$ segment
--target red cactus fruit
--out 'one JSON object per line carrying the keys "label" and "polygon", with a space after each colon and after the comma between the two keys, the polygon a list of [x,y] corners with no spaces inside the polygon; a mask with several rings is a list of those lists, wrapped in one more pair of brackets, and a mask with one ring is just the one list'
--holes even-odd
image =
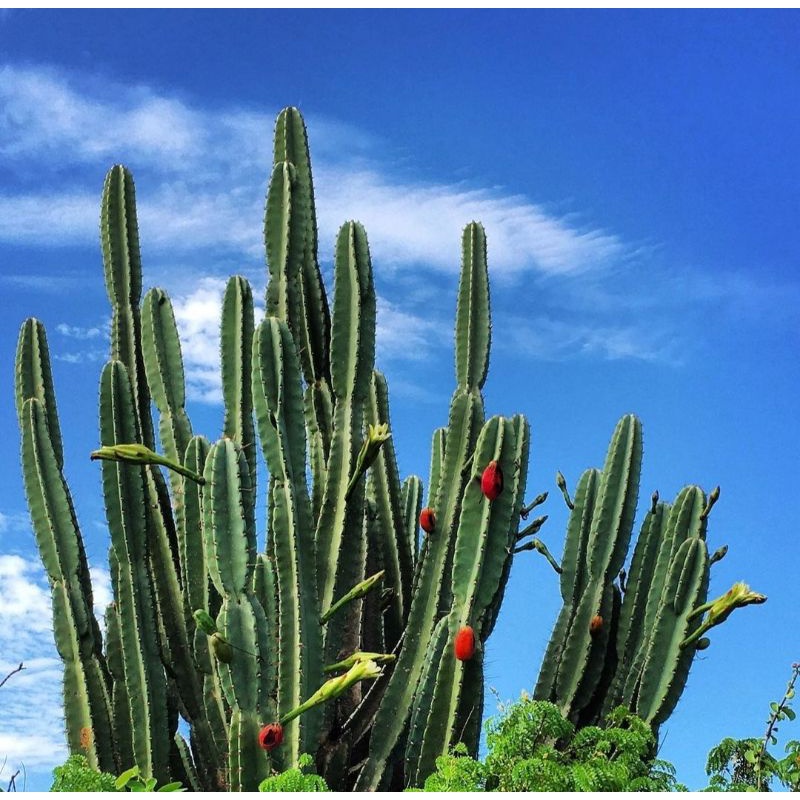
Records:
{"label": "red cactus fruit", "polygon": [[481,480],[481,489],[484,495],[491,501],[495,500],[499,496],[503,490],[503,473],[501,468],[497,461],[493,460],[486,467],[483,472]]}
{"label": "red cactus fruit", "polygon": [[432,533],[435,528],[435,514],[433,508],[427,507],[421,510],[419,521],[421,528],[427,533]]}
{"label": "red cactus fruit", "polygon": [[265,751],[270,751],[280,745],[283,740],[283,726],[279,723],[272,723],[263,727],[259,734],[259,744]]}
{"label": "red cactus fruit", "polygon": [[476,644],[474,630],[469,626],[464,626],[457,632],[454,642],[454,648],[455,656],[458,660],[465,661],[470,660],[474,655]]}
{"label": "red cactus fruit", "polygon": [[603,618],[599,615],[595,615],[590,622],[590,634],[594,636],[598,634],[602,630],[604,622]]}

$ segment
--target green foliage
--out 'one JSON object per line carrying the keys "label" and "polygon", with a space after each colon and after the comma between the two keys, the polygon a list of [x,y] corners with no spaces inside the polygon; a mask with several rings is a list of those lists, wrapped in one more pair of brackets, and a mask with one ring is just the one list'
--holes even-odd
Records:
{"label": "green foliage", "polygon": [[50,789],[51,792],[109,792],[122,791],[116,787],[116,778],[113,774],[96,771],[90,767],[85,756],[76,754],[69,757],[64,764],[55,768],[53,772],[54,781]]}
{"label": "green foliage", "polygon": [[172,782],[157,788],[156,778],[144,778],[138,765],[130,768],[117,777],[112,774],[95,770],[89,764],[85,756],[77,754],[69,757],[64,764],[54,769],[54,782],[49,791],[54,792],[149,792],[154,791],[163,792],[186,791],[180,782]]}
{"label": "green foliage", "polygon": [[118,791],[144,792],[180,792],[186,790],[179,781],[170,782],[156,789],[157,781],[155,778],[146,778],[141,774],[141,770],[137,765],[123,772],[116,780],[114,785]]}
{"label": "green foliage", "polygon": [[324,779],[318,775],[306,773],[306,768],[312,765],[314,759],[308,754],[302,754],[298,760],[296,767],[288,769],[283,772],[269,777],[263,780],[258,787],[260,792],[326,792],[330,790]]}
{"label": "green foliage", "polygon": [[800,672],[800,664],[796,663],[792,665],[792,674],[782,700],[770,702],[770,712],[765,733],[762,738],[737,739],[726,737],[708,755],[706,770],[710,780],[706,791],[769,791],[775,781],[789,791],[800,791],[800,741],[792,740],[785,745],[785,757],[778,759],[769,752],[769,747],[777,744],[778,722],[793,721],[796,716],[790,702],[795,696],[795,684]]}
{"label": "green foliage", "polygon": [[471,758],[461,747],[436,760],[437,771],[424,782],[424,791],[669,791],[685,789],[676,781],[674,769],[669,763],[655,758],[656,742],[649,725],[622,707],[611,712],[601,726],[587,726],[579,730],[563,717],[557,706],[547,701],[536,701],[524,696],[504,711],[499,718],[490,722],[487,735],[488,755],[483,763]]}

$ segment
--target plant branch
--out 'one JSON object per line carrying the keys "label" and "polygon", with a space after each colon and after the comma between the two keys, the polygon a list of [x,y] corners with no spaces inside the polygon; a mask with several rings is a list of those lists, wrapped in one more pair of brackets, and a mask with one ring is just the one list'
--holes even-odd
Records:
{"label": "plant branch", "polygon": [[15,674],[25,669],[24,664],[21,662],[18,667],[13,670],[6,675],[0,682],[0,688]]}

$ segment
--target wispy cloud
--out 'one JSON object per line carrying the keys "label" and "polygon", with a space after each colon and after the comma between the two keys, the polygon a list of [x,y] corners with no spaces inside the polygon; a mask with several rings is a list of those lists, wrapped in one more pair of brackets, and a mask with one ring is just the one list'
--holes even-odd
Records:
{"label": "wispy cloud", "polygon": [[[126,162],[135,172],[146,283],[166,283],[175,295],[191,397],[214,403],[220,399],[217,361],[220,277],[233,271],[263,275],[262,219],[265,189],[271,161],[270,135],[277,106],[266,114],[239,107],[208,108],[146,86],[118,84],[44,66],[0,67],[0,153],[15,177],[15,190],[0,190],[0,242],[45,246],[77,245],[97,247],[99,189],[105,169],[113,162]],[[579,213],[565,214],[501,187],[409,177],[408,172],[384,157],[381,143],[338,120],[308,116],[314,166],[321,259],[328,269],[338,228],[345,219],[361,219],[368,231],[374,264],[388,289],[411,277],[419,284],[438,275],[451,281],[459,266],[461,228],[471,219],[481,220],[487,231],[490,268],[496,286],[525,287],[537,297],[537,317],[521,327],[520,346],[532,358],[587,354],[593,357],[676,361],[670,356],[676,334],[667,315],[650,313],[657,303],[673,308],[683,300],[697,308],[705,303],[698,270],[656,266],[652,249],[629,241]],[[379,320],[379,357],[402,358],[431,352],[451,328],[451,319],[435,305],[421,314],[408,295],[401,292],[382,302]],[[708,283],[706,291],[732,308],[742,296],[733,279],[723,289]],[[191,292],[175,290],[175,263],[192,264]],[[1,280],[22,286],[42,284],[38,276],[12,270]],[[85,351],[60,356],[62,360],[80,361],[95,357]],[[413,339],[414,346],[399,347],[398,327]]]}
{"label": "wispy cloud", "polygon": [[[58,174],[82,166],[105,168],[111,162],[125,160],[143,177],[139,185],[140,224],[148,248],[181,252],[218,248],[252,258],[261,254],[259,227],[270,160],[269,137],[273,116],[244,109],[203,110],[143,86],[107,86],[78,75],[67,76],[50,68],[4,66],[0,71],[0,153],[24,173],[23,165],[35,163],[40,173],[45,164]],[[490,232],[493,268],[499,273],[548,272],[561,273],[598,268],[625,249],[617,236],[590,225],[577,225],[520,196],[510,196],[500,189],[392,178],[386,164],[366,155],[370,141],[333,120],[309,120],[315,160],[321,242],[330,252],[337,228],[345,219],[359,218],[367,225],[374,253],[384,262],[395,265],[422,264],[434,269],[452,271],[458,268],[460,231],[471,218],[481,219]],[[94,241],[97,228],[97,190],[76,187],[73,175],[69,188],[60,181],[48,190],[0,196],[0,239],[53,244],[69,241]],[[344,151],[355,138],[356,154],[333,157],[331,143]]]}

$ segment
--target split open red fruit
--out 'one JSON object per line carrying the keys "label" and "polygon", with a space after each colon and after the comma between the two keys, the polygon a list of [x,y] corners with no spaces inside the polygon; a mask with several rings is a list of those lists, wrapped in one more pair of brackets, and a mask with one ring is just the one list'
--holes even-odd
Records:
{"label": "split open red fruit", "polygon": [[280,745],[283,740],[283,729],[281,723],[272,723],[263,727],[259,734],[259,744],[265,751],[270,751]]}
{"label": "split open red fruit", "polygon": [[595,615],[590,622],[590,635],[596,635],[602,630],[604,622],[603,618],[599,615]]}

